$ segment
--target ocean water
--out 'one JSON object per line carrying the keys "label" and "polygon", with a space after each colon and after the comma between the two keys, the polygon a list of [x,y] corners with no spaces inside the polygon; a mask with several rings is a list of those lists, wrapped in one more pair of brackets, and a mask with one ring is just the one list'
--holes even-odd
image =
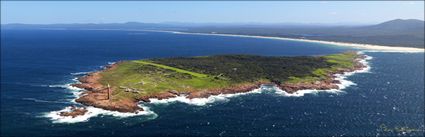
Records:
{"label": "ocean water", "polygon": [[197,35],[186,35],[160,32],[96,30],[1,30],[1,136],[158,136],[271,136],[321,135],[344,136],[362,135],[369,136],[382,136],[395,135],[420,136],[424,134],[424,53],[402,53],[364,52],[374,58],[369,61],[371,68],[369,73],[357,73],[346,79],[357,84],[345,88],[342,92],[333,93],[323,92],[296,97],[283,96],[272,89],[261,92],[228,98],[223,98],[206,104],[194,105],[179,102],[152,104],[141,104],[150,109],[151,114],[129,117],[98,114],[83,122],[69,123],[59,123],[47,116],[50,112],[61,110],[73,104],[77,92],[66,85],[75,82],[75,78],[87,72],[98,70],[107,63],[124,60],[164,57],[213,55],[220,54],[251,54],[273,56],[323,55],[353,50],[348,48],[312,43],[264,39]]}

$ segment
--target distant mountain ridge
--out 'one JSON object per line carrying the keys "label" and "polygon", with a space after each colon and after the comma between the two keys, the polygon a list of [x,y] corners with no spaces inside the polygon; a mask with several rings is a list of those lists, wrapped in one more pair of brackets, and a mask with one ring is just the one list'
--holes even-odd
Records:
{"label": "distant mountain ridge", "polygon": [[413,19],[401,20],[403,19],[396,19],[374,25],[358,26],[328,26],[324,27],[320,26],[308,27],[246,27],[206,27],[190,28],[188,32],[201,32],[208,33],[212,32],[219,33],[239,34],[250,35],[273,36],[283,37],[298,38],[344,42],[359,43],[392,46],[411,47],[424,48],[424,21]]}
{"label": "distant mountain ridge", "polygon": [[395,29],[404,28],[408,29],[411,28],[424,27],[424,21],[415,19],[409,19],[405,20],[401,19],[394,19],[396,20],[392,20],[375,25],[374,25],[370,27],[387,28],[397,28]]}
{"label": "distant mountain ridge", "polygon": [[139,29],[166,30],[191,32],[210,33],[220,33],[233,34],[252,35],[271,36],[295,38],[302,38],[318,40],[359,43],[370,44],[411,47],[424,48],[424,21],[415,19],[396,19],[373,25],[353,26],[336,26],[296,24],[251,24],[247,23],[241,24],[233,23],[229,24],[223,23],[209,23],[205,24],[199,23],[141,23],[137,22],[117,23],[93,24],[51,24],[47,25],[27,24],[11,24],[1,25],[1,29],[130,29],[128,30]]}
{"label": "distant mountain ridge", "polygon": [[424,33],[424,21],[412,19],[405,20],[397,19],[395,20],[393,20],[385,22],[375,25],[364,27],[364,29],[366,29],[370,31],[383,31],[395,33],[404,34],[419,34]]}

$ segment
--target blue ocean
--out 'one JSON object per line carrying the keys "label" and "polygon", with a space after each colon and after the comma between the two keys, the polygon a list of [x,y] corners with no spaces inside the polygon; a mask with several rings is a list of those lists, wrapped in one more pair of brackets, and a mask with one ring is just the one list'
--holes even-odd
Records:
{"label": "blue ocean", "polygon": [[349,48],[323,44],[303,42],[255,38],[181,34],[161,32],[105,30],[1,30],[1,136],[29,136],[33,137],[44,136],[120,136],[124,137],[135,136],[305,136],[309,135],[322,136],[424,136],[424,53],[363,52],[373,58],[368,61],[371,68],[368,73],[357,73],[346,79],[356,84],[346,88],[341,92],[336,93],[322,92],[307,94],[297,97],[284,96],[271,92],[242,95],[201,105],[192,105],[184,103],[145,104],[154,114],[126,117],[101,114],[82,122],[66,123],[57,122],[47,115],[52,112],[57,111],[74,104],[73,100],[77,91],[70,89],[68,85],[75,82],[75,78],[89,72],[99,70],[110,62],[125,60],[166,57],[215,55],[222,54],[249,54],[271,56],[286,56],[323,55],[355,50]]}

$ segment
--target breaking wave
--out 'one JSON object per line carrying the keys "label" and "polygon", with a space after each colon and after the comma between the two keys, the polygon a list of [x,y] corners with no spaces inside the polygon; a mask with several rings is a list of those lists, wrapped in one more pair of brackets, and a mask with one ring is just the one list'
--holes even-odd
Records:
{"label": "breaking wave", "polygon": [[[64,112],[71,111],[71,106],[65,108],[61,110],[56,111],[52,111],[44,114],[43,117],[46,117],[50,119],[55,123],[73,123],[84,122],[88,121],[91,117],[95,117],[101,115],[108,115],[120,118],[139,116],[144,115],[149,116],[153,119],[157,117],[157,114],[150,110],[150,108],[146,106],[140,105],[138,106],[142,108],[145,111],[141,111],[136,113],[126,113],[122,112],[105,110],[100,108],[96,108],[91,106],[84,107],[88,110],[87,111],[84,115],[76,116],[77,117],[66,116],[59,116],[60,112]],[[73,82],[67,84],[45,85],[41,85],[42,87],[59,88],[68,89],[73,96],[73,99],[69,100],[69,102],[61,102],[41,100],[30,98],[24,98],[24,100],[30,100],[36,102],[54,103],[75,104],[80,104],[75,101],[75,100],[83,94],[83,89],[72,86],[72,84],[77,83],[81,83],[78,81],[78,77],[76,77],[72,79]],[[71,73],[71,75],[77,76],[87,74],[92,72],[77,72],[75,73]],[[115,62],[108,62],[108,64],[112,64]],[[103,67],[105,66],[100,66]]]}
{"label": "breaking wave", "polygon": [[[337,74],[333,75],[336,76],[336,80],[340,81],[340,83],[336,85],[340,88],[338,89],[323,90],[309,89],[303,90],[299,90],[293,93],[289,93],[280,89],[276,87],[273,88],[276,90],[276,93],[284,96],[297,97],[301,97],[305,95],[306,94],[316,94],[320,92],[334,93],[337,94],[344,93],[343,89],[357,84],[353,82],[346,79],[348,78],[348,77],[357,73],[369,73],[371,68],[368,61],[369,60],[373,59],[373,57],[365,55],[366,57],[358,62],[362,63],[365,67],[363,69],[354,71],[352,72],[346,72],[342,74]],[[359,54],[363,54],[363,52],[359,52]]]}
{"label": "breaking wave", "polygon": [[143,106],[139,106],[145,110],[135,113],[126,113],[114,111],[111,111],[93,107],[89,106],[85,108],[87,109],[87,111],[84,115],[80,115],[75,117],[67,116],[60,116],[60,112],[66,112],[71,111],[71,107],[67,107],[61,110],[57,111],[47,112],[49,113],[44,114],[44,116],[50,118],[53,122],[54,123],[71,123],[84,122],[88,121],[91,117],[95,117],[101,115],[108,115],[120,118],[130,117],[144,115],[148,116],[152,116],[152,118],[156,118],[157,114],[152,111],[147,107]]}
{"label": "breaking wave", "polygon": [[[191,99],[187,98],[187,95],[182,95],[172,98],[164,99],[150,98],[150,102],[145,104],[151,104],[155,105],[164,104],[174,103],[178,102],[196,106],[203,106],[212,103],[216,102],[227,101],[231,98],[251,94],[259,94],[265,92],[272,92],[276,94],[285,96],[290,97],[301,97],[307,94],[316,94],[320,92],[334,93],[337,94],[344,93],[343,89],[344,89],[350,86],[356,85],[354,82],[347,80],[347,77],[357,73],[369,73],[371,68],[368,61],[372,59],[372,57],[366,55],[366,57],[359,62],[366,66],[365,68],[351,72],[346,72],[342,74],[335,74],[336,78],[335,79],[340,81],[340,84],[337,84],[340,89],[322,90],[317,90],[313,89],[309,90],[300,90],[293,93],[288,93],[275,86],[262,86],[259,88],[245,93],[225,94],[213,95],[206,98],[195,98]],[[109,115],[121,118],[137,116],[146,115],[144,116],[149,116],[153,119],[157,117],[156,113],[150,110],[150,108],[142,104],[138,105],[145,110],[137,113],[126,113],[106,110],[89,106],[85,107],[88,111],[85,115],[73,117],[67,116],[69,117],[60,116],[59,112],[70,111],[71,107],[67,107],[61,110],[57,111],[47,112],[44,116],[49,118],[55,123],[72,123],[83,122],[88,121],[91,117],[95,117],[101,115]],[[49,87],[54,87],[65,88],[71,90],[75,97],[71,102],[76,104],[75,99],[79,97],[83,93],[79,91],[84,90],[82,89],[71,86],[71,84],[67,84],[63,85],[49,85]],[[77,77],[72,80],[78,82]],[[362,51],[358,53],[363,54]]]}
{"label": "breaking wave", "polygon": [[65,84],[61,85],[49,85],[46,87],[57,88],[62,88],[67,89],[73,91],[79,91],[83,90],[83,89],[75,87],[70,84]]}
{"label": "breaking wave", "polygon": [[92,72],[93,71],[89,71],[87,72],[79,72],[71,73],[69,74],[78,76],[88,74]]}
{"label": "breaking wave", "polygon": [[252,91],[247,92],[243,93],[227,94],[225,94],[213,95],[206,98],[195,98],[191,99],[187,98],[187,95],[181,95],[173,98],[163,99],[160,100],[155,98],[150,98],[150,103],[155,104],[165,104],[177,102],[184,103],[191,105],[199,106],[203,106],[207,104],[213,103],[215,102],[226,101],[230,98],[239,96],[243,95],[252,94],[258,94],[263,92],[264,91],[272,89],[265,86],[260,87],[262,88],[252,90]]}

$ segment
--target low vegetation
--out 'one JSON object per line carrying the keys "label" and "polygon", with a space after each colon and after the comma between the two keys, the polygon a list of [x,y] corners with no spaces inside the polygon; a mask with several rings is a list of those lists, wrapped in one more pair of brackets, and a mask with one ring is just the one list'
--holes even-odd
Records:
{"label": "low vegetation", "polygon": [[167,58],[143,60],[127,61],[121,62],[116,69],[102,72],[101,84],[106,85],[110,85],[114,90],[113,96],[115,99],[131,97],[137,98],[146,95],[169,91],[186,92],[196,90],[205,90],[230,86],[237,84],[262,81],[266,81],[279,84],[286,82],[307,82],[326,78],[330,73],[342,68],[349,68],[354,66],[353,61],[358,55],[353,52],[323,56],[283,57],[255,56],[253,55],[224,55],[197,57],[185,57]]}

